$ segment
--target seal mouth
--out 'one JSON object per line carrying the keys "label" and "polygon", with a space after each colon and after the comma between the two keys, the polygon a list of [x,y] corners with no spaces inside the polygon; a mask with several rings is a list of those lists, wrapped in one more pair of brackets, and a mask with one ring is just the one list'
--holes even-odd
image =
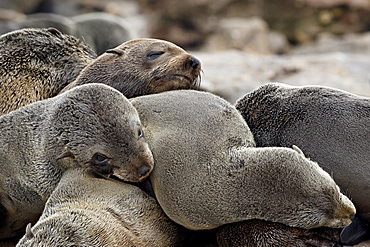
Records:
{"label": "seal mouth", "polygon": [[197,80],[198,76],[197,77],[193,79],[190,77],[186,75],[182,74],[167,74],[163,76],[155,79],[159,85],[157,86],[160,86],[160,83],[170,81],[179,81],[180,83],[180,84],[176,86],[179,88],[190,88],[190,87],[195,85]]}
{"label": "seal mouth", "polygon": [[[114,170],[110,177],[113,176],[117,178],[126,182],[130,182],[135,183],[141,182],[148,177],[151,172],[153,168],[154,167],[150,167],[142,166],[138,171],[138,173],[134,173],[126,171],[121,171],[118,169]],[[145,167],[145,169],[141,169],[144,167]]]}
{"label": "seal mouth", "polygon": [[184,79],[188,81],[190,85],[194,84],[194,81],[196,80],[193,80],[189,77],[185,75],[179,74],[171,74],[167,75],[170,79],[172,77],[179,78],[181,79],[179,80],[183,80]]}

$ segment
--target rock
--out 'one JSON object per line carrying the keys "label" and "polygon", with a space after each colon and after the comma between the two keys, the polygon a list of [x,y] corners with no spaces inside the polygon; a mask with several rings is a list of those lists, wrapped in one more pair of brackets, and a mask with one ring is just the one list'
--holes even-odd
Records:
{"label": "rock", "polygon": [[182,1],[160,0],[156,1],[146,0],[137,0],[143,12],[148,18],[149,23],[148,28],[149,35],[154,38],[165,39],[185,48],[194,47],[200,47],[213,29],[217,24],[217,19],[223,17],[223,12],[234,0],[220,0],[216,1],[208,0],[188,0]]}
{"label": "rock", "polygon": [[290,45],[285,35],[279,32],[271,31],[269,33],[269,40],[270,48],[273,54],[283,54],[287,53],[290,49]]}
{"label": "rock", "polygon": [[[262,0],[258,1],[252,0],[226,0],[218,1],[204,0],[200,1],[192,0],[175,1],[167,0],[159,0],[155,1],[147,0],[140,0],[138,1],[144,12],[148,17],[150,23],[149,30],[150,35],[154,37],[168,40],[186,48],[199,48],[212,32],[217,29],[217,20],[225,18],[248,18],[257,16],[265,20],[273,31],[277,31],[282,33],[294,44],[300,44],[314,41],[317,35],[323,32],[332,32],[337,34],[341,34],[366,31],[370,22],[370,17],[367,12],[370,8],[370,2],[363,0],[352,1],[348,0],[323,1],[315,0],[287,0],[282,4],[281,0]],[[330,4],[320,4],[320,2],[330,2]]]}
{"label": "rock", "polygon": [[240,51],[230,50],[213,53],[197,52],[192,52],[202,63],[204,72],[202,79],[201,88],[219,95],[232,103],[247,93],[261,85],[270,82],[281,82],[293,85],[320,85],[333,87],[364,96],[370,96],[369,72],[370,62],[368,55],[344,53],[337,52],[309,55],[270,55],[260,56],[248,54]]}
{"label": "rock", "polygon": [[366,54],[370,55],[370,32],[367,32],[363,34],[348,34],[341,36],[336,36],[332,34],[328,33],[324,33],[320,35],[315,43],[302,45],[296,48],[291,51],[292,54],[314,54],[326,52],[340,52],[347,53]]}
{"label": "rock", "polygon": [[331,7],[340,5],[344,5],[355,8],[361,8],[368,9],[370,8],[370,4],[369,1],[365,0],[333,0],[329,1],[315,0],[300,0],[300,2],[303,2],[309,5],[316,7],[322,7],[320,8],[327,7]]}
{"label": "rock", "polygon": [[0,2],[0,8],[9,9],[17,11],[21,13],[27,13],[25,14],[31,13],[35,10],[36,10],[39,5],[41,4],[42,0],[26,0],[28,1],[20,0],[3,0],[1,1]]}
{"label": "rock", "polygon": [[8,9],[6,9],[0,8],[0,20],[1,22],[6,21],[21,21],[25,19],[26,17],[25,15],[21,13],[14,10]]}
{"label": "rock", "polygon": [[230,49],[236,49],[251,53],[258,54],[272,54],[269,37],[269,29],[267,23],[262,19],[258,17],[253,17],[251,18],[225,18],[220,20],[214,33],[208,39],[205,45],[204,49],[210,51],[216,51]]}

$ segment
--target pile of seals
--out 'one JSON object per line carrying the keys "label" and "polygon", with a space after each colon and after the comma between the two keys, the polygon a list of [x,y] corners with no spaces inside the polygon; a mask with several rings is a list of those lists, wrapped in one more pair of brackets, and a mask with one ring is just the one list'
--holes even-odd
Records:
{"label": "pile of seals", "polygon": [[[136,39],[109,50],[94,59],[91,52],[67,55],[53,63],[42,50],[33,50],[23,44],[14,49],[9,44],[4,51],[0,50],[0,64],[18,64],[11,70],[5,71],[0,84],[16,85],[17,90],[4,88],[5,95],[13,95],[17,100],[2,103],[8,109],[0,119],[3,156],[0,161],[0,239],[24,235],[16,246],[211,246],[262,246],[308,244],[313,238],[306,237],[317,235],[319,244],[324,243],[315,229],[347,227],[357,208],[341,190],[349,191],[353,184],[340,184],[335,180],[340,163],[333,153],[354,150],[360,158],[348,168],[366,167],[367,155],[364,148],[348,149],[330,139],[321,147],[319,138],[326,138],[326,131],[312,137],[317,129],[312,120],[322,121],[322,130],[335,126],[335,122],[312,116],[319,107],[324,112],[341,114],[332,104],[340,100],[353,102],[359,112],[344,103],[340,109],[347,109],[349,113],[343,117],[354,117],[350,136],[358,144],[368,145],[368,99],[355,96],[345,97],[333,89],[328,95],[325,88],[317,87],[318,98],[311,110],[311,98],[316,94],[302,90],[297,94],[284,90],[275,105],[264,101],[280,94],[273,93],[259,99],[263,93],[251,92],[234,105],[210,93],[193,90],[198,86],[201,67],[200,61],[172,43],[155,39]],[[29,35],[48,35],[41,42],[46,46],[54,46],[53,39],[64,41],[71,38],[54,29],[23,29],[0,36],[0,40],[9,40],[18,45],[17,39],[11,39],[12,35],[22,36],[26,40]],[[78,72],[72,75],[67,71],[58,76],[40,77],[41,73],[48,74],[68,61],[72,67],[79,67]],[[298,111],[278,108],[285,96],[295,96],[286,102],[303,107]],[[197,237],[210,230],[215,238],[214,243],[201,243]],[[268,143],[265,134],[282,140],[287,135],[287,144]],[[293,126],[292,135],[272,129],[276,126],[286,128]],[[82,43],[76,42],[72,49],[91,51]],[[43,98],[30,97],[22,91],[24,87],[36,95],[42,94]],[[43,94],[55,84],[59,88],[51,95]],[[367,208],[365,204],[358,218],[365,219]],[[3,54],[12,54],[16,61],[4,58]],[[327,161],[318,159],[326,154],[333,163]],[[92,58],[89,63],[80,62],[82,57]],[[257,234],[253,226],[259,226],[262,234]],[[342,236],[353,236],[350,228]],[[21,56],[30,58],[25,62],[19,62]],[[330,99],[327,110],[323,99]],[[338,240],[325,239],[328,245]],[[77,60],[69,60],[69,56],[78,56]],[[59,86],[67,78],[70,82]],[[336,136],[347,136],[344,132]]]}

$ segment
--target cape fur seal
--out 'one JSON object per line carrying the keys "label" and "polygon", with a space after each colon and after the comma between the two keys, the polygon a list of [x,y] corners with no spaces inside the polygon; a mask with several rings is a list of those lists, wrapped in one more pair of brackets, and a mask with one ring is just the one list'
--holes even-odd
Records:
{"label": "cape fur seal", "polygon": [[224,224],[250,219],[262,219],[286,224],[293,227],[310,228],[325,226],[332,227],[342,227],[350,224],[350,216],[356,212],[352,202],[340,192],[338,187],[330,176],[320,168],[318,164],[305,158],[298,148],[256,148],[252,134],[239,112],[230,104],[221,98],[211,94],[189,90],[179,90],[134,98],[130,101],[138,111],[149,144],[153,153],[155,166],[150,178],[156,198],[166,214],[174,221],[192,230],[212,229]]}
{"label": "cape fur seal", "polygon": [[103,174],[112,174],[125,181],[138,182],[148,176],[153,166],[153,157],[143,136],[141,125],[137,112],[124,96],[116,90],[108,86],[100,84],[91,84],[81,86],[55,97],[34,103],[0,117],[0,127],[2,131],[0,142],[0,149],[3,154],[0,158],[0,239],[10,237],[22,232],[28,222],[34,223],[40,215],[46,201],[58,182],[63,173],[69,168],[79,166],[89,166]]}
{"label": "cape fur seal", "polygon": [[26,233],[16,246],[21,247],[36,246],[40,247],[61,246],[97,246],[101,247],[116,246],[159,247],[165,247],[182,246],[188,231],[170,220],[164,213],[155,200],[137,187],[133,185],[109,179],[84,168],[70,169],[64,173],[58,185],[51,195],[46,204],[42,215],[36,224],[31,229],[28,225]]}
{"label": "cape fur seal", "polygon": [[63,92],[75,86],[89,83],[98,82],[106,84],[115,88],[124,94],[128,98],[171,90],[196,88],[201,69],[201,65],[199,60],[171,42],[155,39],[136,39],[124,43],[116,48],[107,51],[96,59],[82,71],[76,80],[65,88]]}
{"label": "cape fur seal", "polygon": [[370,99],[332,88],[317,86],[309,86],[297,87],[279,83],[271,83],[262,86],[246,95],[237,101],[236,107],[241,113],[254,135],[257,146],[261,147],[274,146],[282,147],[299,146],[309,158],[319,163],[322,168],[330,174],[346,195],[350,197],[356,208],[358,217],[366,224],[370,224],[370,161],[369,157],[370,137]]}
{"label": "cape fur seal", "polygon": [[75,37],[63,34],[54,28],[44,29],[23,29],[7,33],[0,37],[0,90],[3,94],[0,98],[0,114],[5,114],[22,106],[57,95],[64,87],[74,81],[81,70],[95,58],[96,54],[86,45]]}

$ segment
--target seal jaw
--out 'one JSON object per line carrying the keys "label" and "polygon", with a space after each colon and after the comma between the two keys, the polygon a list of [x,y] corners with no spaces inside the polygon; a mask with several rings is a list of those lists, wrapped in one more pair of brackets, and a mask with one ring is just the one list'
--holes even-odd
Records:
{"label": "seal jaw", "polygon": [[136,183],[141,182],[148,177],[151,172],[153,168],[153,166],[149,167],[150,166],[142,166],[138,168],[136,172],[126,170],[116,169],[113,171],[113,175],[123,181]]}
{"label": "seal jaw", "polygon": [[116,166],[118,168],[113,169],[113,175],[118,178],[124,181],[129,182],[141,182],[148,177],[151,172],[152,172],[154,165],[154,160],[152,154],[152,153],[147,145],[144,145],[144,150],[141,155],[137,156],[136,156],[127,162],[129,163],[119,166],[122,168],[120,168]]}

